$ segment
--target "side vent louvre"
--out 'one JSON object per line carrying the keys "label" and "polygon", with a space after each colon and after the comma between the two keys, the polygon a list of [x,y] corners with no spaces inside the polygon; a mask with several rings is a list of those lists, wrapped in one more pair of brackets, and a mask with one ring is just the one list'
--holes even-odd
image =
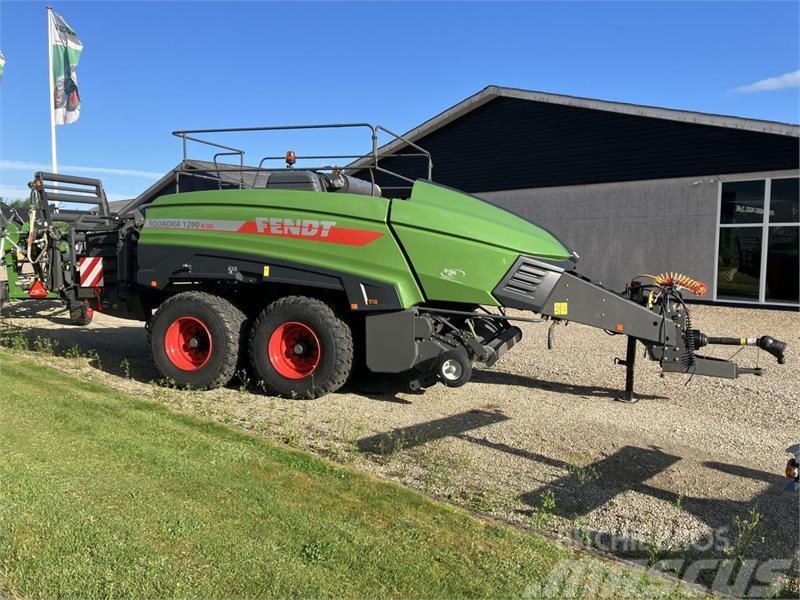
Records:
{"label": "side vent louvre", "polygon": [[505,288],[509,291],[528,296],[533,297],[538,287],[546,275],[546,271],[529,264],[522,263],[506,284]]}
{"label": "side vent louvre", "polygon": [[493,291],[494,296],[503,306],[528,310],[540,311],[564,270],[560,267],[531,257],[520,256],[498,285]]}

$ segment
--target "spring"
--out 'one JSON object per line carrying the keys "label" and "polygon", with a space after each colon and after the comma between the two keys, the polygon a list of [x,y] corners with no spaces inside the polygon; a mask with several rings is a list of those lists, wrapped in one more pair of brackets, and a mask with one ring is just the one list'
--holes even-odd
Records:
{"label": "spring", "polygon": [[704,296],[708,291],[708,286],[704,283],[698,281],[686,275],[675,272],[666,272],[658,275],[642,274],[635,279],[642,277],[650,279],[655,285],[662,287],[673,287],[686,289],[698,296]]}

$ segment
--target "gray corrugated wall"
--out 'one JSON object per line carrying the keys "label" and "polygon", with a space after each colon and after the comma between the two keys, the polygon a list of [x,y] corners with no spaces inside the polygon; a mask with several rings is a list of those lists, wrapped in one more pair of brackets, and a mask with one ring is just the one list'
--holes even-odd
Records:
{"label": "gray corrugated wall", "polygon": [[476,194],[546,227],[580,255],[577,271],[614,289],[622,289],[629,279],[640,273],[683,272],[712,286],[715,264],[715,239],[718,187],[717,176],[699,177],[488,192]]}

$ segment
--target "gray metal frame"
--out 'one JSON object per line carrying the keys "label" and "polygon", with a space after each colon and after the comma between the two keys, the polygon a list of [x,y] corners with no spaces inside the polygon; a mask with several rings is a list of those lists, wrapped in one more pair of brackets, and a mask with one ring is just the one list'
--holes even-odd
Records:
{"label": "gray metal frame", "polygon": [[[57,213],[58,220],[67,221],[72,221],[78,218],[107,220],[110,214],[106,195],[101,181],[96,179],[42,172],[36,172],[34,178],[35,184],[33,188],[34,192],[41,192],[39,207],[48,217],[51,222]],[[85,210],[75,209],[61,209],[60,203],[83,205],[90,204],[97,207],[97,213],[90,213]],[[57,206],[51,206],[48,201],[58,202]]]}
{"label": "gray metal frame", "polygon": [[[395,157],[400,156],[425,158],[427,163],[426,176],[428,180],[432,179],[433,164],[430,153],[408,139],[380,125],[365,123],[335,123],[330,124],[296,125],[211,129],[179,130],[171,133],[182,140],[183,164],[188,160],[188,143],[193,142],[224,150],[214,154],[213,160],[215,168],[207,170],[188,169],[180,168],[176,170],[176,187],[179,194],[179,182],[181,174],[193,176],[208,177],[213,173],[234,172],[240,174],[240,189],[244,188],[244,172],[255,173],[254,182],[261,172],[284,171],[287,167],[275,168],[268,168],[263,165],[267,160],[279,160],[285,157],[267,155],[261,158],[257,167],[245,167],[245,150],[195,136],[209,134],[267,132],[309,130],[318,130],[366,128],[370,131],[371,149],[368,154],[356,155],[297,155],[296,160],[325,160],[348,159],[360,164],[356,170],[345,166],[298,167],[294,169],[319,172],[339,170],[344,171],[369,170],[373,193],[375,189],[375,172],[380,172],[405,182],[412,185],[383,186],[385,190],[402,189],[410,189],[414,182],[411,178],[381,167],[378,161],[388,156]],[[378,145],[378,135],[382,132],[394,137],[394,142],[402,142],[418,151],[399,154],[382,154]],[[217,159],[222,156],[239,156],[239,167],[220,167]]]}

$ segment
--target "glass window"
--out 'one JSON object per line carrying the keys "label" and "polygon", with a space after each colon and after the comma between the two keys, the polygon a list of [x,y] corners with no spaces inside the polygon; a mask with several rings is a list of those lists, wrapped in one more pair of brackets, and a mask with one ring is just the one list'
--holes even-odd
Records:
{"label": "glass window", "polygon": [[770,208],[770,222],[775,223],[798,223],[800,220],[800,205],[799,201],[800,191],[800,179],[796,178],[789,178],[787,179],[773,179],[771,185]]}
{"label": "glass window", "polygon": [[732,299],[759,301],[759,290],[761,259],[762,233],[761,227],[730,227],[720,229],[720,237],[718,261],[717,297],[721,299]]}
{"label": "glass window", "polygon": [[765,300],[779,302],[797,303],[800,295],[798,291],[798,281],[800,277],[800,227],[794,226],[770,227],[769,231],[767,255],[767,271]]}
{"label": "glass window", "polygon": [[722,184],[721,207],[720,218],[722,224],[737,223],[735,224],[758,223],[763,223],[765,184],[764,179],[754,181],[747,181],[727,182]]}

